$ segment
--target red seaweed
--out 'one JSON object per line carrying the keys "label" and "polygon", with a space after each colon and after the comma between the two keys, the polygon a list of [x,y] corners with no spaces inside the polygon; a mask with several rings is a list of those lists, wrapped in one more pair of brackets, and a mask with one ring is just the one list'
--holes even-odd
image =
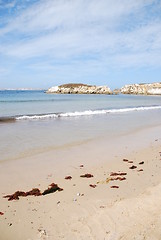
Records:
{"label": "red seaweed", "polygon": [[123,176],[127,175],[127,173],[121,172],[116,173],[118,172],[111,172],[110,176]]}
{"label": "red seaweed", "polygon": [[119,188],[119,186],[111,186],[111,188]]}
{"label": "red seaweed", "polygon": [[19,200],[19,196],[25,196],[25,192],[19,191],[17,191],[13,194],[4,196],[4,198],[8,198],[8,201],[15,200]]}
{"label": "red seaweed", "polygon": [[130,167],[128,168],[130,169],[134,169],[138,167],[133,165]]}
{"label": "red seaweed", "polygon": [[81,168],[85,167],[83,166],[85,165],[80,165]]}
{"label": "red seaweed", "polygon": [[70,176],[66,176],[65,179],[67,180],[71,180],[73,178]]}
{"label": "red seaweed", "polygon": [[4,213],[2,212],[0,212],[0,215],[4,215]]}
{"label": "red seaweed", "polygon": [[36,196],[40,196],[41,194],[40,190],[37,188],[35,188],[30,191],[26,192],[26,194],[24,195],[29,196],[29,195]]}
{"label": "red seaweed", "polygon": [[96,188],[98,186],[94,184],[90,184],[89,186],[93,188]]}
{"label": "red seaweed", "polygon": [[93,176],[93,175],[88,173],[83,175],[82,175],[79,177],[86,178],[92,178]]}
{"label": "red seaweed", "polygon": [[139,163],[140,165],[144,164],[144,161],[143,161]]}
{"label": "red seaweed", "polygon": [[140,170],[136,170],[139,172],[143,171],[143,169],[138,169]]}
{"label": "red seaweed", "polygon": [[19,200],[19,198],[20,196],[25,197],[30,196],[28,195],[32,196],[30,195],[35,196],[40,196],[41,194],[40,190],[37,188],[32,189],[31,191],[25,192],[21,191],[17,191],[13,194],[4,196],[4,198],[8,198],[8,201],[15,200]]}
{"label": "red seaweed", "polygon": [[124,177],[115,177],[117,178],[112,178],[109,180],[113,181],[117,180],[122,181],[127,179]]}
{"label": "red seaweed", "polygon": [[133,161],[128,161],[128,163],[133,163]]}
{"label": "red seaweed", "polygon": [[127,159],[123,159],[124,162],[132,163],[134,162]]}
{"label": "red seaweed", "polygon": [[17,200],[19,200],[19,197],[35,196],[39,196],[44,195],[55,192],[56,191],[62,191],[63,189],[59,187],[58,186],[57,184],[54,183],[50,184],[48,189],[44,190],[42,194],[38,188],[35,188],[31,190],[26,192],[22,191],[17,191],[13,194],[4,196],[4,198],[8,198],[8,201]]}
{"label": "red seaweed", "polygon": [[62,191],[64,190],[57,185],[58,184],[53,183],[48,186],[51,186],[47,189],[43,191],[45,192],[42,193],[42,195],[45,195],[56,192],[57,191]]}

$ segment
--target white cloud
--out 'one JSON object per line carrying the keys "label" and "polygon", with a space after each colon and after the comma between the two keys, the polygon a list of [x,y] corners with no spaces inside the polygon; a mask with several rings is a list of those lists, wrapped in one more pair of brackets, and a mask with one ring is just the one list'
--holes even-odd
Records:
{"label": "white cloud", "polygon": [[[161,51],[161,20],[155,13],[159,6],[155,0],[98,0],[93,0],[89,1],[85,0],[48,0],[44,1],[42,0],[17,13],[8,19],[8,23],[0,29],[1,42],[0,51],[2,55],[22,60],[36,58],[44,58],[59,62],[61,66],[61,61],[65,61],[73,63],[72,59],[77,59],[77,65],[89,58],[94,58],[97,64],[101,63],[104,66],[120,66],[124,67],[141,65],[146,66],[161,65],[160,57]],[[153,15],[150,19],[148,11],[153,7]],[[88,67],[92,63],[88,61]]]}
{"label": "white cloud", "polygon": [[1,0],[0,3],[0,9],[3,9],[1,8],[6,9],[7,9],[15,7],[16,3],[16,0],[12,0],[9,2],[8,2]]}

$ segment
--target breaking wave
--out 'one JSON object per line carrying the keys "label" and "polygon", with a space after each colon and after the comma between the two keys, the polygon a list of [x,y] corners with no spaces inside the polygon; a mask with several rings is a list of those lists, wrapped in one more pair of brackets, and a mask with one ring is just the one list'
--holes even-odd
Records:
{"label": "breaking wave", "polygon": [[[55,118],[72,117],[90,116],[95,115],[112,114],[123,113],[137,111],[141,111],[152,110],[161,109],[161,106],[143,106],[141,107],[137,107],[127,108],[117,109],[99,110],[95,110],[77,111],[74,112],[58,113],[40,114],[30,115],[15,116],[14,119],[17,120],[28,120],[45,119]],[[12,119],[13,121],[13,118]]]}

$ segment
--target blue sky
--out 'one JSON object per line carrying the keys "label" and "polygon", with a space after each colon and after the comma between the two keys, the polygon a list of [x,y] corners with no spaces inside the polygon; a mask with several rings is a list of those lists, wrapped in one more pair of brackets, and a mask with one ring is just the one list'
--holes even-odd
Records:
{"label": "blue sky", "polygon": [[161,1],[155,0],[49,0],[0,0],[0,88],[19,88],[23,87],[44,88],[71,82],[85,83],[99,85],[108,85],[113,89],[127,84],[149,82],[161,82]]}

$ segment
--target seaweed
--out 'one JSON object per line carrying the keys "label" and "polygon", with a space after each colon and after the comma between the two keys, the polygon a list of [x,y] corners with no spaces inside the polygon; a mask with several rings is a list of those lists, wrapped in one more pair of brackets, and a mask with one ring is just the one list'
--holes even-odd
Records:
{"label": "seaweed", "polygon": [[139,172],[143,171],[143,169],[138,169],[140,170],[136,170]]}
{"label": "seaweed", "polygon": [[35,188],[30,191],[26,192],[26,196],[32,195],[33,196],[40,196],[41,194],[40,190],[37,188]]}
{"label": "seaweed", "polygon": [[79,177],[86,178],[92,178],[93,176],[93,175],[88,173],[83,175],[82,175]]}
{"label": "seaweed", "polygon": [[73,178],[70,176],[66,176],[65,179],[67,180],[71,180]]}
{"label": "seaweed", "polygon": [[139,163],[140,165],[144,164],[144,161],[143,161]]}
{"label": "seaweed", "polygon": [[35,196],[39,196],[44,195],[55,192],[56,191],[61,191],[64,189],[59,188],[57,184],[53,183],[48,186],[51,186],[47,189],[43,191],[43,192],[42,194],[38,188],[35,188],[31,190],[26,192],[22,191],[17,191],[13,194],[4,196],[4,198],[8,198],[8,201],[17,200],[19,200],[19,197]]}
{"label": "seaweed", "polygon": [[64,190],[57,185],[58,184],[53,183],[48,186],[51,186],[47,189],[43,191],[45,192],[42,193],[42,195],[45,195],[56,192],[57,191],[62,191]]}
{"label": "seaweed", "polygon": [[127,159],[123,159],[124,162],[133,163],[133,161]]}
{"label": "seaweed", "polygon": [[130,169],[134,169],[138,167],[134,165],[133,165],[130,167],[128,168]]}
{"label": "seaweed", "polygon": [[84,166],[83,164],[78,167],[82,168],[84,167]]}
{"label": "seaweed", "polygon": [[8,198],[8,201],[15,200],[19,200],[19,196],[25,196],[25,192],[19,191],[17,191],[13,194],[4,196],[4,198]]}
{"label": "seaweed", "polygon": [[113,181],[117,180],[122,181],[127,179],[124,177],[115,177],[117,178],[112,178],[109,180]]}
{"label": "seaweed", "polygon": [[0,212],[0,215],[4,215],[4,213],[2,212]]}
{"label": "seaweed", "polygon": [[111,172],[110,176],[123,176],[127,175],[127,173],[121,172]]}
{"label": "seaweed", "polygon": [[123,159],[124,162],[128,162],[130,160],[126,159]]}
{"label": "seaweed", "polygon": [[119,186],[111,186],[111,188],[119,188]]}
{"label": "seaweed", "polygon": [[92,188],[96,188],[98,186],[94,184],[92,184],[88,185]]}
{"label": "seaweed", "polygon": [[32,189],[32,190],[27,192],[21,191],[17,191],[13,194],[4,196],[4,198],[8,198],[8,201],[15,200],[19,200],[19,198],[20,196],[25,197],[30,196],[28,195],[32,196],[30,195],[35,196],[40,196],[41,194],[40,190],[37,188],[36,188]]}

